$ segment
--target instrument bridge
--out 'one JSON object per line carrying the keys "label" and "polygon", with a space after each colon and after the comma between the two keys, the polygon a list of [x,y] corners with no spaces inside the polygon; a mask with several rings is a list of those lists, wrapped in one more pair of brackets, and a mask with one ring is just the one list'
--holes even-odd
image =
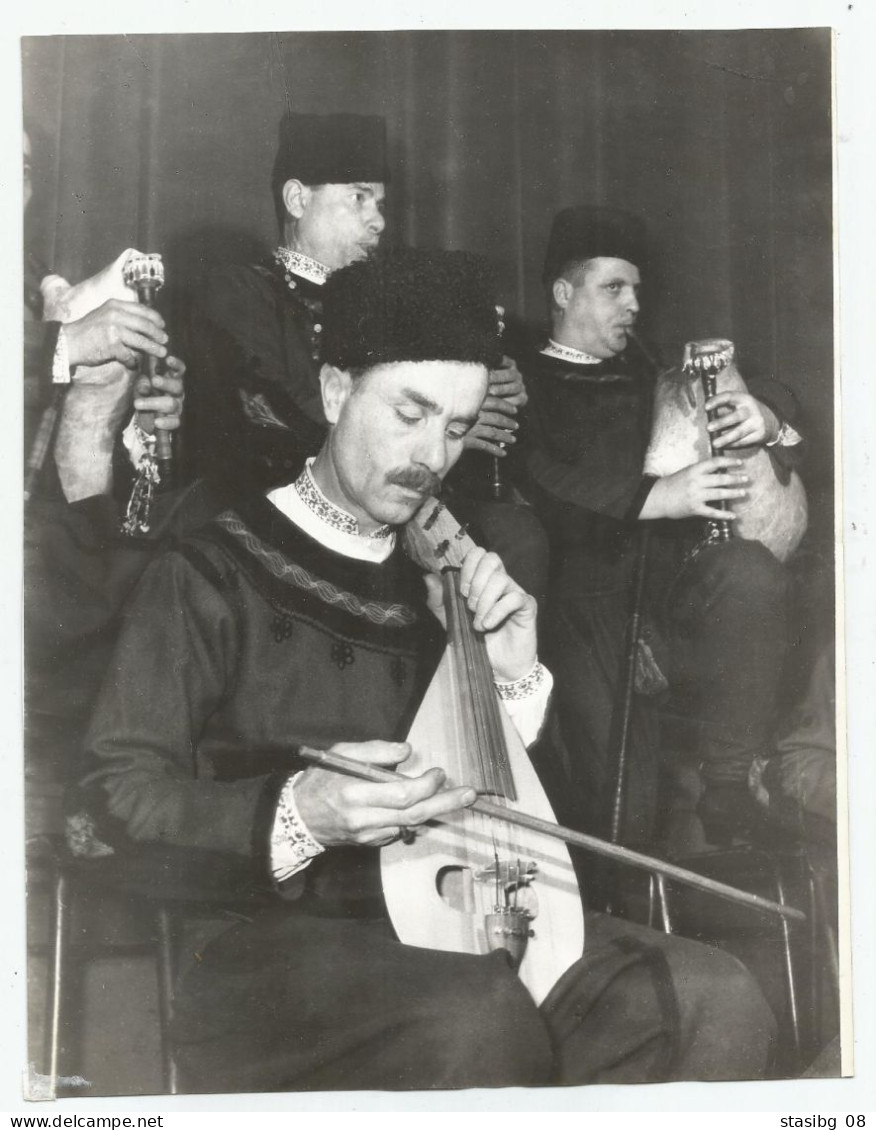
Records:
{"label": "instrument bridge", "polygon": [[506,890],[526,885],[534,879],[538,870],[538,864],[533,861],[524,864],[520,861],[495,860],[482,868],[475,870],[473,876],[475,881],[493,883]]}

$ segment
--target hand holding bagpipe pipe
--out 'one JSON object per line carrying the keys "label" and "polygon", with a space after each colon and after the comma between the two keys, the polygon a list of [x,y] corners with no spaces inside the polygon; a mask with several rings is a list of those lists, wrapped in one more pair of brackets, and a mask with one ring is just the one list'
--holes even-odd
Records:
{"label": "hand holding bagpipe pipe", "polygon": [[[157,414],[153,400],[160,378],[166,374],[166,366],[162,357],[150,351],[144,351],[141,355],[139,376],[134,390],[139,399],[135,400],[137,434],[143,448],[139,461],[137,475],[122,527],[123,532],[130,535],[148,532],[152,500],[156,486],[161,483],[168,484],[171,478],[173,451],[171,430],[157,426]],[[143,312],[155,313],[156,294],[165,282],[164,267],[160,254],[152,253],[146,254],[132,253],[126,261],[124,270],[125,284],[136,293]]]}
{"label": "hand holding bagpipe pipe", "polygon": [[[130,417],[133,391],[134,422],[144,437],[143,448],[166,457],[170,452],[170,433],[179,426],[182,409],[184,364],[168,354],[164,320],[151,304],[158,281],[160,256],[146,256],[127,248],[115,261],[93,277],[73,286],[56,274],[47,275],[40,283],[43,299],[43,320],[61,322],[70,382],[56,385],[56,394],[44,414],[28,462],[25,484],[25,500],[31,495],[49,452],[53,449],[66,498],[70,501],[109,491],[111,455],[118,431]],[[126,518],[126,533],[144,532],[148,527],[148,491],[134,487],[139,499]],[[158,460],[149,478],[157,479]]]}
{"label": "hand holding bagpipe pipe", "polygon": [[760,541],[780,561],[785,562],[798,546],[807,526],[806,494],[797,471],[776,468],[767,450],[779,421],[750,394],[734,360],[734,343],[724,339],[710,339],[688,343],[681,366],[662,372],[657,379],[651,437],[643,471],[659,478],[641,513],[641,517],[706,517],[709,522],[708,541],[723,542],[731,536]]}

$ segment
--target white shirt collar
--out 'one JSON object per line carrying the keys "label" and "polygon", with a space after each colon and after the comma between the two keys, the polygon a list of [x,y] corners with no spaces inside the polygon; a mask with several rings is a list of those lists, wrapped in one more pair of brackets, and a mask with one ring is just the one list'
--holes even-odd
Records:
{"label": "white shirt collar", "polygon": [[557,359],[580,364],[600,364],[603,359],[594,356],[585,352],[549,339],[548,344],[540,351],[543,355]]}
{"label": "white shirt collar", "polygon": [[274,255],[276,260],[289,272],[320,286],[326,282],[331,273],[330,269],[318,261],[308,256],[284,246],[279,246],[275,251]]}
{"label": "white shirt collar", "polygon": [[304,471],[295,482],[269,492],[268,498],[289,520],[324,546],[343,555],[365,561],[381,563],[389,557],[395,546],[395,532],[390,526],[383,526],[371,534],[360,534],[357,519],[328,500],[316,484],[311,471],[312,458],[307,461]]}

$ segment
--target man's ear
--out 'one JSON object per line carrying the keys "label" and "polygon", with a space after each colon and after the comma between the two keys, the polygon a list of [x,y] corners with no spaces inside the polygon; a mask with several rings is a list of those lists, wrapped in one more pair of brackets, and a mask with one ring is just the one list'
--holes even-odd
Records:
{"label": "man's ear", "polygon": [[310,187],[305,185],[297,179],[290,179],[285,182],[282,191],[282,197],[285,208],[289,216],[299,220],[303,215],[309,201],[311,191]]}
{"label": "man's ear", "polygon": [[571,283],[563,277],[559,277],[554,282],[552,286],[552,293],[554,302],[559,308],[564,309],[567,307],[574,289]]}
{"label": "man's ear", "polygon": [[327,422],[331,425],[336,424],[342,409],[350,395],[353,385],[353,378],[349,372],[328,364],[323,364],[320,373],[320,379],[323,408]]}

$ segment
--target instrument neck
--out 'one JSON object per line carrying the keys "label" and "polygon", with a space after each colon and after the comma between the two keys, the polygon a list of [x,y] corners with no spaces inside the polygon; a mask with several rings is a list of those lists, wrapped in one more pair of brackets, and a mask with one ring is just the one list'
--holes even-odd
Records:
{"label": "instrument neck", "polygon": [[484,636],[474,628],[471,616],[460,589],[460,571],[454,568],[446,568],[442,574],[449,649],[456,688],[460,698],[460,716],[466,748],[472,751],[472,770],[479,778],[473,782],[480,792],[509,799],[516,799],[500,710]]}

